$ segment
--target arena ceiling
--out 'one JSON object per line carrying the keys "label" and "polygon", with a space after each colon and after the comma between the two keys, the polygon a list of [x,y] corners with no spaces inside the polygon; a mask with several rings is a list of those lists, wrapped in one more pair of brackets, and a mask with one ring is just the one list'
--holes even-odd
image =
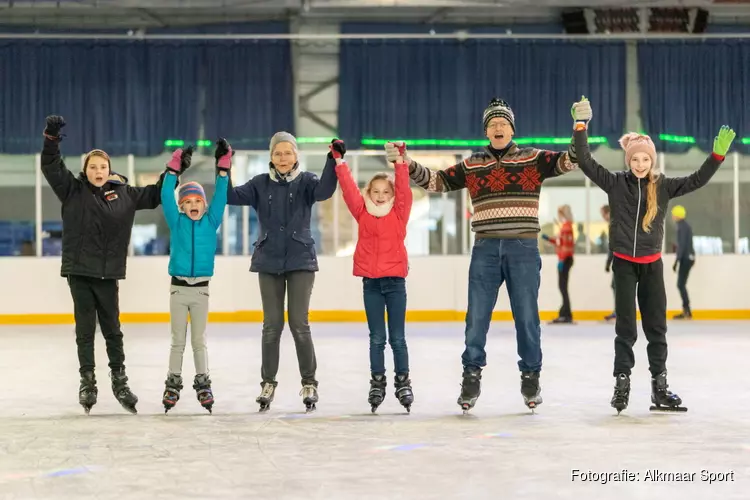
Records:
{"label": "arena ceiling", "polygon": [[630,0],[626,3],[621,0],[576,1],[572,0],[56,0],[0,0],[0,25],[32,26],[66,28],[152,28],[265,20],[302,19],[340,21],[378,21],[484,23],[544,22],[558,19],[564,9],[587,7],[596,8],[627,7],[701,7],[709,11],[713,22],[750,22],[750,2],[741,0],[654,1]]}

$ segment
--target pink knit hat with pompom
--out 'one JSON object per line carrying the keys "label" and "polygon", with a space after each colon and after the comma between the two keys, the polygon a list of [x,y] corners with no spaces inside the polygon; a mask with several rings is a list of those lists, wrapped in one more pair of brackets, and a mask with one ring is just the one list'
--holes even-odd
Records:
{"label": "pink knit hat with pompom", "polygon": [[649,155],[652,161],[652,174],[659,174],[655,145],[648,135],[639,134],[634,132],[631,132],[624,135],[619,139],[619,143],[625,152],[625,160],[626,166],[630,167],[630,162],[634,154],[638,152],[643,152]]}

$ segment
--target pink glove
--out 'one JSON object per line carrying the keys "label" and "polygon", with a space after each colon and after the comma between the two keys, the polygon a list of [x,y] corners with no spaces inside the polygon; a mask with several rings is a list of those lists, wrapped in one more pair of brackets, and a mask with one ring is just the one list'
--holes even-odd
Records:
{"label": "pink glove", "polygon": [[167,169],[177,175],[181,174],[182,168],[181,169],[182,158],[182,154],[183,152],[181,148],[174,151],[171,158],[167,164]]}
{"label": "pink glove", "polygon": [[218,160],[217,164],[217,168],[223,170],[227,171],[231,169],[231,160],[233,155],[233,151],[231,147],[232,146],[228,146],[228,152],[221,156]]}

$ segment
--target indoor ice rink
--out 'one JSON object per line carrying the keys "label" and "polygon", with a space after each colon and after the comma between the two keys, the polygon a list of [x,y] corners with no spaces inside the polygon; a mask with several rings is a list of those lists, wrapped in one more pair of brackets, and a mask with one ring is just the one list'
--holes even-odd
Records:
{"label": "indoor ice rink", "polygon": [[[0,408],[0,499],[516,499],[750,499],[750,374],[750,106],[750,4],[732,0],[667,1],[469,0],[0,0],[0,325],[0,374],[5,398]],[[622,304],[624,265],[640,272],[639,299],[657,311],[638,318],[628,405],[620,413],[613,407],[615,338],[627,331]],[[464,353],[469,305],[489,302],[484,318],[491,316],[480,393],[465,412],[456,399],[469,397]],[[389,293],[406,320],[394,319],[396,355],[385,345],[385,395],[373,412],[376,373],[369,349],[376,300]],[[272,298],[269,276],[284,277],[290,294],[270,409],[259,411],[264,373],[273,365],[263,324],[281,304]],[[178,402],[173,399],[175,304],[191,289],[202,308],[190,309],[190,320],[205,319],[205,356],[187,329]],[[630,176],[629,193],[602,190],[573,159],[579,148],[569,148],[574,127],[585,128],[591,153],[607,176]],[[649,354],[666,357],[670,388],[687,411],[653,411]],[[538,316],[542,357],[537,408],[526,405],[518,363],[536,359],[522,332],[534,332]],[[662,193],[650,233],[643,230],[650,174],[684,179]],[[394,386],[400,350],[399,331],[405,332],[410,385]],[[292,340],[300,312],[307,314],[314,351]],[[305,408],[311,382],[297,361],[314,358],[315,411]],[[646,341],[666,318],[668,356]],[[396,175],[390,194],[373,195],[379,172]],[[478,285],[499,274],[506,273],[496,301]],[[120,328],[125,362],[116,361],[116,396],[108,364],[119,356],[114,333]],[[618,141],[627,131],[650,135],[635,150]],[[99,397],[88,413],[82,407],[93,386],[83,373],[95,374]],[[637,154],[652,169],[641,178],[630,160]],[[314,282],[291,281],[291,272],[314,273]],[[172,174],[179,174],[174,195],[161,187]],[[486,256],[490,244],[502,249],[501,264]],[[509,290],[531,290],[539,278],[538,300]],[[410,188],[398,190],[400,172],[410,173]],[[232,178],[224,210],[224,171]],[[93,357],[84,336],[95,329]],[[656,306],[662,280],[667,307]],[[125,409],[130,396],[137,396],[134,413]],[[413,391],[408,412],[400,398]],[[483,165],[471,154],[488,151]],[[363,247],[380,249],[371,261]],[[479,312],[469,322],[481,331]],[[388,163],[402,157],[408,169]],[[391,145],[404,140],[407,153]],[[273,156],[287,150],[291,161]]]}

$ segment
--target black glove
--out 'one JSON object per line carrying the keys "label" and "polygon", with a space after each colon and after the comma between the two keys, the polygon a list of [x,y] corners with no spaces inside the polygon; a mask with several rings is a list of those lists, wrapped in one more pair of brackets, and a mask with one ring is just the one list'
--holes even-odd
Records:
{"label": "black glove", "polygon": [[61,140],[60,130],[67,124],[62,116],[55,115],[51,115],[46,117],[46,127],[43,132],[45,136],[51,139],[56,140]]}
{"label": "black glove", "polygon": [[673,272],[676,272],[677,270],[678,265],[678,261],[676,260],[673,265],[672,268]]}
{"label": "black glove", "polygon": [[[346,153],[346,147],[344,141],[337,139],[333,139],[331,142],[331,146],[332,150],[340,154],[342,159],[343,159]],[[333,158],[332,153],[329,153],[328,157]]]}
{"label": "black glove", "polygon": [[183,150],[180,163],[180,174],[184,173],[189,167],[190,169],[192,159],[192,155],[194,151],[194,146],[190,145],[184,150]]}
{"label": "black glove", "polygon": [[606,265],[605,268],[605,272],[609,273],[610,271],[610,265]]}
{"label": "black glove", "polygon": [[216,141],[216,147],[214,157],[215,155],[216,163],[218,164],[219,159],[231,151],[233,158],[235,152],[225,138],[221,138]]}

